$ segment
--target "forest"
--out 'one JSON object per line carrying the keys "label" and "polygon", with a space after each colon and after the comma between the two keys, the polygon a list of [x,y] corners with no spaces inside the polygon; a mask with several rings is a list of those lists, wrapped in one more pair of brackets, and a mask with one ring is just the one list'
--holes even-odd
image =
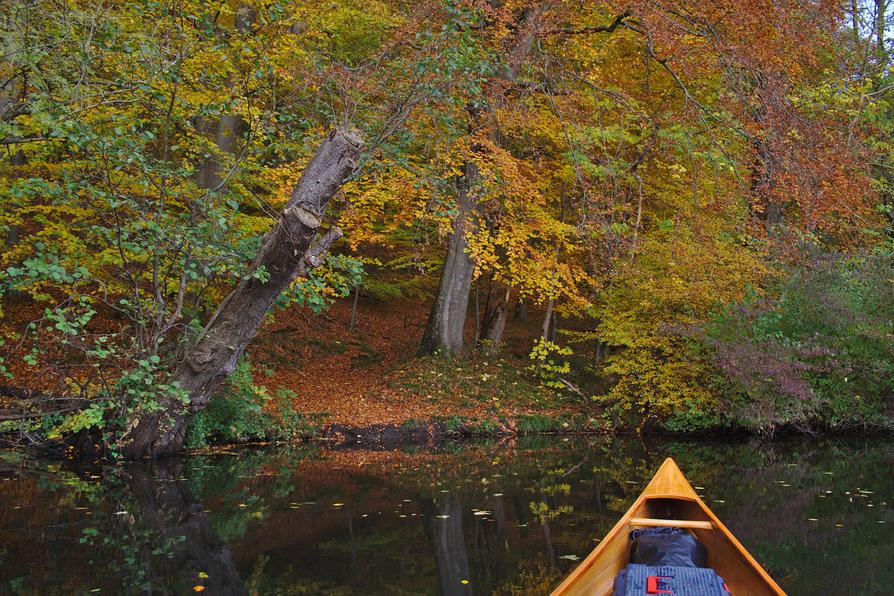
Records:
{"label": "forest", "polygon": [[160,456],[218,443],[428,435],[643,432],[753,434],[890,431],[894,426],[894,8],[892,0],[580,1],[564,0],[7,0],[0,9],[0,438],[9,445],[42,445],[135,458]]}

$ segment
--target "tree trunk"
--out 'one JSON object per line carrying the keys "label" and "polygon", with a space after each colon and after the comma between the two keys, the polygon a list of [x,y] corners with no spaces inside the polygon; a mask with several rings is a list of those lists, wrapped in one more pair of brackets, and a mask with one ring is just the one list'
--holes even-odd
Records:
{"label": "tree trunk", "polygon": [[550,340],[550,328],[552,321],[554,306],[554,300],[551,296],[548,300],[546,309],[542,325],[542,332],[541,337],[545,340]]}
{"label": "tree trunk", "polygon": [[[233,154],[237,153],[237,141],[244,122],[237,116],[226,114],[222,114],[208,129],[214,136],[215,143],[222,152]],[[215,156],[209,156],[196,172],[196,182],[201,188],[213,190],[221,186],[223,179],[218,160]]]}
{"label": "tree trunk", "polygon": [[473,194],[478,177],[478,167],[470,162],[465,164],[463,176],[457,181],[457,198],[458,214],[454,222],[454,228],[449,240],[438,293],[429,316],[419,352],[422,355],[440,352],[450,355],[460,354],[464,349],[464,333],[471,283],[474,271],[474,263],[468,252],[468,236],[476,230],[477,220],[474,212],[475,202]]}
{"label": "tree trunk", "polygon": [[[304,171],[274,227],[266,233],[251,271],[265,270],[268,277],[266,282],[249,275],[224,299],[171,378],[191,398],[187,407],[173,397],[161,398],[158,411],[143,413],[137,416],[134,427],[123,437],[119,447],[127,457],[152,457],[174,453],[181,450],[187,426],[193,415],[204,408],[212,394],[226,377],[231,374],[245,349],[257,332],[269,308],[284,289],[290,285],[308,264],[314,265],[315,255],[306,253],[320,226],[323,213],[329,201],[353,171],[362,141],[352,133],[338,128],[324,141]],[[321,242],[323,249],[341,234],[337,227]]]}
{"label": "tree trunk", "polygon": [[354,296],[353,300],[349,328],[349,332],[353,332],[355,327],[359,297],[360,284],[359,283],[355,285],[354,292]]}
{"label": "tree trunk", "polygon": [[[464,167],[464,173],[458,184],[457,199],[459,211],[448,244],[447,253],[438,292],[433,305],[419,351],[423,355],[439,352],[449,355],[461,354],[464,349],[464,330],[474,264],[467,251],[469,233],[477,227],[476,204],[471,195],[479,175],[477,167],[468,161]],[[545,13],[549,10],[552,2],[545,2],[526,11],[519,26],[502,77],[509,81],[514,81],[532,49]],[[471,109],[473,121],[480,115],[480,109]]]}
{"label": "tree trunk", "polygon": [[526,305],[524,299],[520,296],[517,301],[514,310],[513,319],[519,321],[527,321],[527,310]]}
{"label": "tree trunk", "polygon": [[482,335],[483,339],[489,341],[491,349],[499,349],[506,326],[507,319],[511,294],[511,287],[507,287],[504,298],[494,300],[492,307],[485,317],[484,331]]}

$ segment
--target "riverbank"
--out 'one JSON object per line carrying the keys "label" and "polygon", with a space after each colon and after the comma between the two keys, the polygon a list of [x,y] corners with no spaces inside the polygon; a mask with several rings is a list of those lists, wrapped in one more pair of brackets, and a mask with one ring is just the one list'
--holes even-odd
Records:
{"label": "riverbank", "polygon": [[[286,443],[320,441],[335,445],[389,448],[404,445],[440,444],[457,438],[500,437],[541,434],[669,433],[655,419],[634,427],[593,397],[608,384],[597,355],[574,355],[577,360],[561,386],[547,386],[533,368],[530,352],[542,314],[532,309],[512,323],[499,350],[481,348],[458,358],[418,357],[416,353],[428,312],[425,301],[384,302],[362,296],[355,311],[352,299],[336,300],[330,309],[319,314],[295,306],[272,314],[249,350],[248,357],[228,384],[191,426],[186,446],[193,449],[219,445],[265,442]],[[62,437],[54,444],[92,459],[100,442],[98,436]],[[780,427],[773,432],[861,432],[891,431],[892,424],[854,427]],[[40,427],[20,433],[7,433],[2,437],[21,446],[42,441]],[[754,428],[703,428],[695,433],[702,436],[756,433]],[[28,389],[49,391],[38,384]],[[468,334],[472,340],[473,325],[470,319]]]}
{"label": "riverbank", "polygon": [[[255,429],[271,439],[324,439],[391,444],[426,441],[432,438],[487,436],[566,432],[607,433],[615,426],[573,382],[565,390],[547,386],[539,381],[529,356],[531,343],[537,332],[535,321],[519,320],[498,350],[477,350],[458,358],[420,357],[416,354],[427,314],[425,303],[411,301],[398,308],[394,304],[362,299],[352,325],[352,303],[346,300],[335,303],[325,314],[316,315],[295,307],[280,313],[261,331],[249,351],[250,366],[242,366],[218,401],[199,421],[206,434],[187,442],[193,446],[220,441],[231,442],[260,438]],[[262,402],[265,419],[261,419],[247,406]],[[272,435],[266,431],[279,423],[281,430]]]}

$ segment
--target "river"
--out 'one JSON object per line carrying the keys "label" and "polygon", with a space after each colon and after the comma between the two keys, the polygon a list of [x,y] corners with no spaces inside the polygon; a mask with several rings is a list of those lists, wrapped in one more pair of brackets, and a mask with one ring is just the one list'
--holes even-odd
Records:
{"label": "river", "polygon": [[665,457],[672,455],[715,512],[790,594],[887,594],[894,583],[894,441],[873,436],[859,439],[805,438],[772,442],[668,442],[635,438],[537,437],[386,450],[331,449],[318,445],[234,449],[212,455],[193,455],[150,464],[91,465],[35,459],[16,451],[0,452],[0,594],[151,593],[266,594],[534,594],[547,592],[582,559],[632,502]]}

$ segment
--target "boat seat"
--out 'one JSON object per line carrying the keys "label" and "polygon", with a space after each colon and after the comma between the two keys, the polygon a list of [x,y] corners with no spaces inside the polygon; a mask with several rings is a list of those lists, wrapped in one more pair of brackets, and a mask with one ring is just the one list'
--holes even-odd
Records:
{"label": "boat seat", "polygon": [[668,519],[646,518],[631,518],[628,524],[632,527],[669,527],[689,529],[698,529],[713,530],[714,527],[711,521],[691,520],[678,520]]}

